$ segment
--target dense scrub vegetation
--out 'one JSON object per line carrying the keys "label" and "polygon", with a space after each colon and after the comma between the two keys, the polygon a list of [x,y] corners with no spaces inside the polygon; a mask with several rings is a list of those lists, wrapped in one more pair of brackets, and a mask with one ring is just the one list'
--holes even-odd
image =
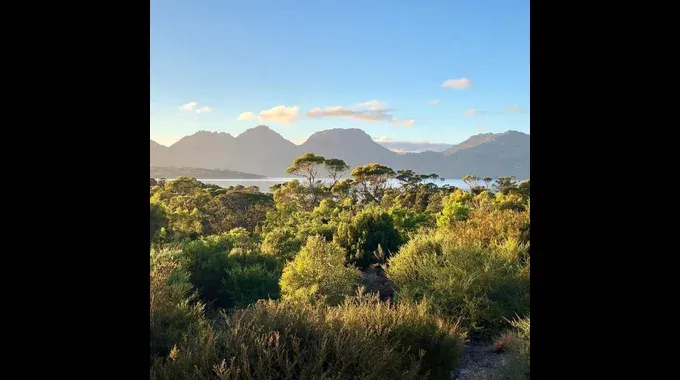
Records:
{"label": "dense scrub vegetation", "polygon": [[[448,379],[457,362],[463,340],[497,341],[511,357],[508,378],[528,378],[529,271],[530,267],[529,234],[530,193],[528,180],[518,184],[510,177],[492,179],[466,176],[467,190],[435,185],[436,174],[420,175],[409,170],[397,171],[376,163],[350,169],[342,160],[328,159],[310,153],[297,158],[287,172],[301,178],[273,187],[271,195],[240,186],[228,188],[207,185],[188,177],[150,182],[151,308],[151,378],[165,379]],[[389,186],[391,180],[397,180],[401,186]]]}

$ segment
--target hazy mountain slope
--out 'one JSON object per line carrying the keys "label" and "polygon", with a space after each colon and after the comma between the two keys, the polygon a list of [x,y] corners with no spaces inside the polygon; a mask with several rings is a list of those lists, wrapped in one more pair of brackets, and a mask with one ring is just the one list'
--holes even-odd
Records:
{"label": "hazy mountain slope", "polygon": [[368,134],[358,129],[332,129],[315,133],[301,145],[297,146],[266,126],[259,126],[247,130],[235,138],[226,133],[201,132],[185,137],[168,148],[151,141],[150,149],[151,164],[158,166],[178,166],[213,169],[223,169],[276,177],[286,176],[285,170],[297,156],[309,152],[329,158],[342,158],[352,167],[374,162],[392,167],[395,171],[399,169],[411,169],[421,173],[436,173],[446,178],[461,178],[467,174],[488,175],[493,177],[512,175],[521,178],[529,178],[530,136],[513,130],[498,134],[487,134],[477,135],[443,152],[428,151],[420,153],[398,154],[375,142]]}
{"label": "hazy mountain slope", "polygon": [[236,138],[236,147],[233,154],[224,162],[225,168],[252,173],[256,173],[274,177],[281,177],[286,176],[285,170],[298,155],[297,146],[266,126],[259,126],[245,131]]}
{"label": "hazy mountain slope", "polygon": [[159,144],[152,140],[150,140],[150,165],[163,165],[167,164],[170,160],[170,152],[168,147]]}
{"label": "hazy mountain slope", "polygon": [[530,135],[515,131],[508,131],[497,135],[490,141],[465,149],[460,150],[448,156],[454,169],[449,176],[461,177],[467,174],[475,174],[479,176],[487,176],[495,177],[507,175],[513,175],[520,179],[530,178]]}
{"label": "hazy mountain slope", "polygon": [[450,155],[458,151],[465,149],[470,148],[492,141],[498,135],[491,133],[482,134],[474,135],[469,138],[461,143],[455,145],[443,151],[444,155]]}
{"label": "hazy mountain slope", "polygon": [[182,138],[170,147],[171,157],[170,165],[212,169],[224,169],[223,163],[230,161],[230,154],[235,148],[235,138],[228,133],[222,133],[203,131],[199,131],[192,135]]}
{"label": "hazy mountain slope", "polygon": [[363,131],[359,129],[332,129],[313,133],[299,148],[300,153],[305,153],[309,152],[321,155],[327,158],[339,158],[344,160],[351,168],[368,163],[380,163],[390,166],[399,163],[399,155],[377,143],[367,134]]}

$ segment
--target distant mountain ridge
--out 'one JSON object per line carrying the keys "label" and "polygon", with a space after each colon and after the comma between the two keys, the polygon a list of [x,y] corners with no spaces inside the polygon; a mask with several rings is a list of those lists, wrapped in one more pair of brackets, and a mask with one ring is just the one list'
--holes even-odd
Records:
{"label": "distant mountain ridge", "polygon": [[411,169],[421,173],[436,173],[446,178],[461,178],[468,174],[493,177],[513,175],[520,179],[529,178],[530,144],[530,135],[515,131],[494,134],[490,133],[476,135],[442,152],[425,151],[420,153],[398,154],[375,142],[370,136],[360,129],[331,129],[314,133],[300,146],[294,144],[266,126],[261,125],[249,129],[235,137],[227,133],[200,131],[185,137],[168,147],[150,140],[150,165],[155,166],[171,166],[226,170],[260,174],[272,177],[287,176],[285,170],[295,158],[304,153],[310,152],[329,158],[342,158],[352,167],[374,162],[392,167],[395,171],[399,169]]}

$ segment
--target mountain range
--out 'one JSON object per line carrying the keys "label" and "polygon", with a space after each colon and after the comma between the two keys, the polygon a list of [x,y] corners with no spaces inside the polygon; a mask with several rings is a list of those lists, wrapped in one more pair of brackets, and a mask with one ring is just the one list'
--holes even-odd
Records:
{"label": "mountain range", "polygon": [[286,168],[300,155],[309,152],[329,158],[342,158],[351,168],[369,163],[379,163],[395,169],[410,169],[420,173],[435,173],[445,178],[461,178],[468,174],[496,177],[503,176],[514,176],[519,179],[530,178],[530,135],[515,131],[508,131],[496,134],[490,133],[476,135],[441,152],[426,151],[418,153],[396,153],[375,142],[370,136],[360,129],[331,129],[314,133],[301,145],[294,144],[266,126],[261,125],[245,131],[235,138],[230,133],[201,131],[185,137],[168,147],[150,140],[150,165],[230,170],[263,175],[271,177],[284,177]]}

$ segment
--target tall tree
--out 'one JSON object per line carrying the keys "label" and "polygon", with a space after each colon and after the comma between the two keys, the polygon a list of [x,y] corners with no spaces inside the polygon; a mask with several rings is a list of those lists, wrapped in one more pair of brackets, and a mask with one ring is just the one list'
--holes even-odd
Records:
{"label": "tall tree", "polygon": [[350,168],[345,162],[344,160],[340,159],[331,158],[325,160],[324,165],[332,181],[330,186],[331,190],[335,184],[341,179],[343,174]]}
{"label": "tall tree", "polygon": [[414,171],[409,169],[410,170],[398,170],[395,177],[398,181],[402,182],[404,187],[416,186],[418,184],[422,181],[422,175],[417,175]]}
{"label": "tall tree", "polygon": [[529,199],[530,197],[530,181],[531,180],[527,179],[518,184],[518,191],[525,199]]}
{"label": "tall tree", "polygon": [[493,180],[490,176],[486,176],[481,180],[483,180],[487,189],[490,189],[490,184]]}
{"label": "tall tree", "polygon": [[465,183],[469,186],[471,191],[479,185],[479,177],[478,177],[474,174],[471,174],[464,176],[462,180]]}
{"label": "tall tree", "polygon": [[325,162],[325,158],[322,156],[318,156],[312,153],[305,153],[294,160],[293,165],[286,170],[286,172],[306,179],[312,199],[312,203],[314,206],[318,204],[318,184],[316,180],[319,169]]}
{"label": "tall tree", "polygon": [[379,202],[384,194],[384,192],[388,185],[388,180],[395,177],[395,172],[390,167],[375,163],[371,163],[363,166],[356,167],[352,172],[355,182],[359,187],[364,199],[370,201],[375,201]]}
{"label": "tall tree", "polygon": [[514,176],[506,176],[504,177],[500,177],[494,182],[494,187],[496,191],[504,194],[508,194],[512,190],[517,188],[517,184]]}

